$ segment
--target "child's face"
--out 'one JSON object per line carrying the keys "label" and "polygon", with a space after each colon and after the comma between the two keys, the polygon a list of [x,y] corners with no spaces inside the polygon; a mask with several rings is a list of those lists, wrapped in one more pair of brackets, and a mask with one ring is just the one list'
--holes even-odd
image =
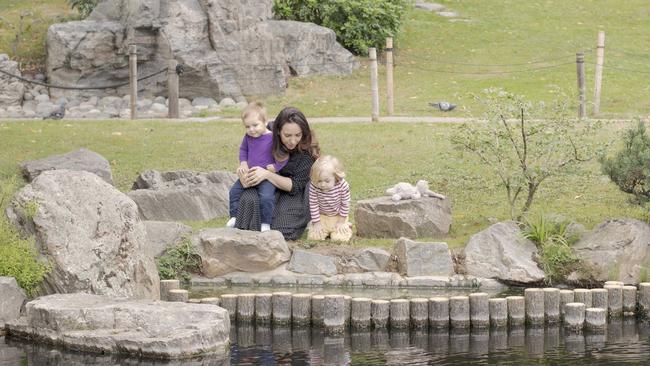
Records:
{"label": "child's face", "polygon": [[259,116],[253,114],[244,119],[243,123],[245,127],[246,134],[251,137],[256,138],[266,133],[267,129],[266,124],[260,120]]}
{"label": "child's face", "polygon": [[315,182],[316,187],[317,187],[322,190],[327,191],[332,189],[336,183],[336,178],[332,172],[328,171],[325,171],[321,173],[317,182]]}

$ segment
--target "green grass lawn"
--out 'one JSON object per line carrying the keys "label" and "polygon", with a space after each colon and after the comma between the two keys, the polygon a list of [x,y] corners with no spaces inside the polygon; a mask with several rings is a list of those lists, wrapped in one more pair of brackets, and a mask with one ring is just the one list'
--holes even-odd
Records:
{"label": "green grass lawn", "polygon": [[[497,86],[535,100],[550,100],[553,87],[558,85],[571,95],[576,95],[576,77],[575,52],[586,50],[586,81],[588,102],[593,100],[593,88],[596,38],[599,30],[606,31],[606,50],[601,112],[603,117],[650,116],[650,84],[646,82],[650,71],[650,54],[647,49],[650,39],[650,8],[645,0],[588,0],[576,1],[556,0],[534,1],[512,0],[487,1],[477,0],[438,0],[449,9],[459,13],[463,21],[454,21],[423,10],[411,9],[404,15],[402,32],[396,38],[395,65],[395,106],[397,115],[443,115],[427,106],[428,101],[445,100],[457,103],[460,107],[455,111],[444,115],[464,116],[469,113],[478,115],[481,111],[467,95],[488,87]],[[261,98],[267,103],[272,115],[286,105],[293,105],[302,109],[310,116],[369,116],[370,109],[369,69],[367,59],[361,57],[362,67],[351,76],[294,78],[283,96]],[[21,11],[30,11],[34,14],[26,18],[35,24],[22,35],[18,56],[26,62],[42,62],[44,55],[41,45],[47,24],[75,16],[64,0],[0,0],[0,52],[10,52]],[[385,115],[385,68],[380,66],[381,113]],[[475,66],[471,65],[515,65],[511,66]]]}
{"label": "green grass lawn", "polygon": [[[464,246],[471,235],[489,226],[491,221],[508,219],[508,207],[504,192],[497,184],[496,177],[480,165],[474,157],[454,149],[449,138],[459,126],[450,124],[358,123],[354,124],[315,124],[314,128],[324,152],[339,157],[346,166],[352,193],[353,205],[358,200],[381,196],[387,188],[399,181],[414,182],[419,179],[429,180],[432,189],[449,196],[452,202],[453,221],[450,236],[442,239],[454,247]],[[19,175],[18,164],[24,161],[67,152],[84,146],[99,153],[110,161],[116,186],[124,192],[129,191],[138,173],[147,169],[168,170],[186,169],[204,171],[218,169],[234,171],[237,165],[237,152],[242,130],[239,123],[214,122],[208,123],[174,123],[163,121],[110,121],[58,122],[27,121],[0,123],[0,178],[5,179]],[[546,181],[541,187],[533,207],[533,212],[558,213],[590,227],[608,218],[621,217],[644,218],[643,210],[628,202],[627,196],[601,174],[598,162],[592,161],[579,173]],[[606,124],[596,139],[603,144],[618,136],[622,124]],[[375,240],[355,238],[352,245],[392,247],[394,240]],[[194,228],[224,225],[226,217],[207,222],[190,223]]]}

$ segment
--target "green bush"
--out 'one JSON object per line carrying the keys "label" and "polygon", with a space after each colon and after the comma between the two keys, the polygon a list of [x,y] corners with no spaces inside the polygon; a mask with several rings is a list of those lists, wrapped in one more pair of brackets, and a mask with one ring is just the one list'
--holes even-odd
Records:
{"label": "green bush", "polygon": [[650,199],[650,138],[646,133],[644,122],[639,119],[637,125],[624,132],[623,142],[625,146],[612,158],[601,158],[601,164],[602,170],[622,191],[633,195],[638,203],[646,204]]}
{"label": "green bush", "polygon": [[579,260],[573,253],[570,246],[576,242],[579,238],[568,230],[570,223],[566,220],[559,218],[550,218],[544,215],[540,215],[534,219],[526,219],[523,231],[524,237],[535,243],[539,251],[539,261],[547,277],[547,283],[562,282],[566,276],[575,270],[579,269]]}
{"label": "green bush", "polygon": [[169,249],[160,257],[156,261],[159,274],[161,279],[177,279],[183,282],[190,282],[192,273],[198,273],[200,268],[200,258],[190,240],[186,238],[177,246]]}
{"label": "green bush", "polygon": [[88,16],[97,5],[100,0],[67,0],[69,5],[72,9],[76,9],[80,14],[84,18]]}
{"label": "green bush", "polygon": [[386,38],[396,35],[399,30],[402,16],[408,3],[404,0],[275,0],[274,9],[276,18],[281,19],[315,23],[331,29],[336,33],[338,41],[345,47],[356,54],[367,55],[369,47],[375,47],[380,50],[384,48]]}
{"label": "green bush", "polygon": [[[8,221],[3,215],[0,219],[0,276],[5,276],[14,277],[20,286],[32,297],[45,276],[49,271],[49,266],[36,260],[38,255],[35,249],[33,237],[26,238],[22,238],[16,230]],[[17,186],[16,178],[0,181],[0,212],[3,212],[8,204],[11,197]]]}

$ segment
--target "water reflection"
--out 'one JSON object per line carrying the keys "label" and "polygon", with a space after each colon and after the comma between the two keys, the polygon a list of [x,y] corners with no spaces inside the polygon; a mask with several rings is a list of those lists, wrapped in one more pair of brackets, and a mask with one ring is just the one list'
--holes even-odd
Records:
{"label": "water reflection", "polygon": [[337,337],[325,336],[322,329],[244,325],[231,328],[232,344],[229,357],[206,357],[199,359],[176,361],[152,361],[118,358],[114,356],[81,354],[4,339],[0,343],[0,366],[35,365],[67,366],[94,365],[152,366],[157,365],[207,366],[238,365],[289,365],[425,365],[430,364],[451,365],[477,363],[532,364],[572,364],[606,365],[620,363],[644,364],[650,357],[650,324],[642,325],[628,318],[610,323],[604,332],[566,332],[561,325],[536,328],[486,329],[464,330],[465,329],[397,331],[378,330],[352,331]]}

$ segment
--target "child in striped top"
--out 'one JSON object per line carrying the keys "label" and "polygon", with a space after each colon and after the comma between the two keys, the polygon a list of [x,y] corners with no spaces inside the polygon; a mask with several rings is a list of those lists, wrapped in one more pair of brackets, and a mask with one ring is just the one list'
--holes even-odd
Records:
{"label": "child in striped top", "polygon": [[344,178],[345,174],[342,166],[338,159],[326,154],[315,161],[311,171],[311,181],[309,185],[309,199],[311,218],[311,225],[308,235],[309,240],[326,240],[329,236],[332,240],[346,242],[350,240],[352,233],[348,220],[350,204],[350,187]]}

